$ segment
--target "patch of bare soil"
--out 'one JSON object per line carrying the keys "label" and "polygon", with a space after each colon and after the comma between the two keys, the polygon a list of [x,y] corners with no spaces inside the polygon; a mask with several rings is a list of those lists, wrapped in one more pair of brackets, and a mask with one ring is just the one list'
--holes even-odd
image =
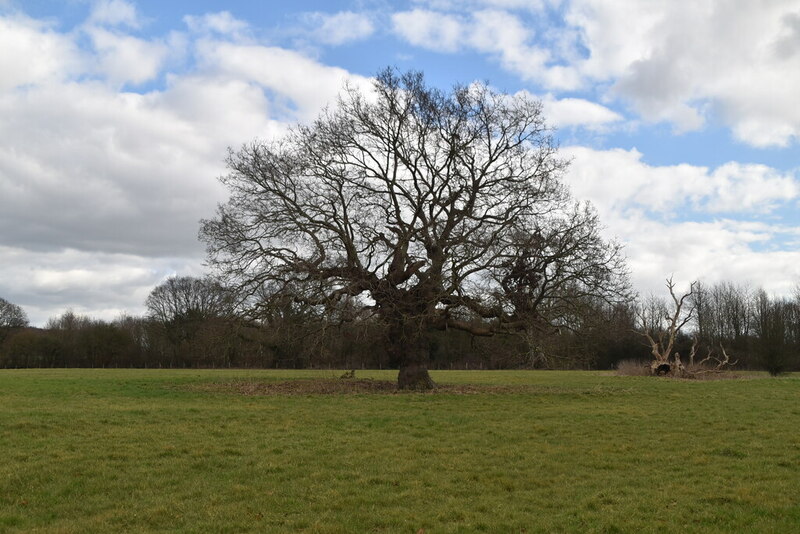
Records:
{"label": "patch of bare soil", "polygon": [[318,379],[298,379],[283,381],[241,381],[214,383],[208,383],[190,386],[190,390],[251,396],[333,395],[362,394],[401,394],[412,393],[435,394],[466,394],[511,393],[527,391],[527,388],[518,386],[503,386],[464,384],[455,385],[451,384],[438,385],[436,389],[419,392],[398,389],[396,382],[392,381],[365,379],[353,379],[322,378]]}

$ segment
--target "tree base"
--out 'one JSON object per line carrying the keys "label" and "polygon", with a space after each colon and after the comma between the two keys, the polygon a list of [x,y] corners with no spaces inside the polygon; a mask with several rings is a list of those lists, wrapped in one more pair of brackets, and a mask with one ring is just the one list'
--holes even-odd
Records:
{"label": "tree base", "polygon": [[398,376],[398,388],[402,390],[412,390],[425,391],[437,388],[436,384],[429,375],[427,367],[423,365],[411,365],[401,367]]}
{"label": "tree base", "polygon": [[667,363],[661,363],[659,364],[654,364],[651,368],[651,374],[656,376],[669,375],[672,371],[672,366]]}

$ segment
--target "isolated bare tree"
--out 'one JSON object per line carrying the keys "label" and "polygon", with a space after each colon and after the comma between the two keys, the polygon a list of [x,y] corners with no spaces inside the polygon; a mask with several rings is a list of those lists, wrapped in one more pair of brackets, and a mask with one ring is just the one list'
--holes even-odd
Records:
{"label": "isolated bare tree", "polygon": [[[480,83],[443,92],[427,86],[419,72],[399,74],[389,68],[379,74],[369,95],[348,86],[336,107],[324,112],[312,125],[295,127],[285,138],[272,142],[255,142],[228,156],[229,174],[221,179],[232,194],[227,204],[220,206],[216,217],[202,222],[200,235],[207,245],[209,261],[255,308],[259,299],[290,296],[298,303],[330,309],[345,297],[358,300],[386,325],[388,356],[399,365],[398,385],[402,388],[434,388],[427,369],[430,350],[428,332],[435,328],[456,328],[487,335],[534,320],[530,303],[546,300],[534,294],[518,297],[525,280],[503,287],[503,271],[514,272],[514,258],[523,252],[523,265],[536,255],[579,257],[568,250],[583,247],[580,237],[556,239],[548,234],[593,227],[593,217],[576,210],[560,180],[567,163],[560,158],[542,114],[541,104],[525,96],[499,93]],[[569,284],[553,285],[549,278],[565,271],[554,257],[540,272],[539,288],[566,292],[595,281],[575,271]],[[604,250],[595,260],[603,264],[608,257]]]}

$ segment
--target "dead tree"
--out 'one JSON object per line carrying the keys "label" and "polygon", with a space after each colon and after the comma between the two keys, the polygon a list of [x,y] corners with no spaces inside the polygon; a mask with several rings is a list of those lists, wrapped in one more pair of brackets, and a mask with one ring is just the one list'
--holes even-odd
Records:
{"label": "dead tree", "polygon": [[691,282],[689,291],[679,296],[675,293],[675,285],[672,276],[665,281],[670,294],[672,307],[666,306],[654,311],[651,317],[647,317],[645,309],[640,309],[640,321],[643,327],[643,334],[649,343],[653,357],[650,367],[652,374],[661,374],[682,375],[686,373],[686,368],[683,364],[678,352],[673,352],[676,339],[682,328],[686,326],[692,319],[694,315],[694,307],[689,303],[697,282]]}
{"label": "dead tree", "polygon": [[676,294],[674,281],[671,277],[665,281],[671,298],[671,306],[665,305],[658,307],[651,306],[651,312],[649,317],[644,307],[640,308],[640,319],[643,329],[643,333],[650,346],[653,359],[650,365],[651,375],[668,375],[680,377],[690,377],[706,373],[718,373],[727,370],[738,362],[731,360],[723,345],[720,343],[721,356],[716,355],[709,347],[706,357],[695,363],[698,341],[695,335],[688,358],[688,365],[683,362],[679,353],[674,350],[676,340],[681,331],[694,317],[696,299],[692,298],[698,285],[696,281],[691,283],[688,291],[680,296]]}
{"label": "dead tree", "polygon": [[728,370],[738,362],[738,360],[731,361],[722,343],[719,346],[721,353],[721,357],[716,355],[712,349],[708,347],[707,356],[695,364],[697,342],[697,338],[695,338],[692,345],[689,358],[689,364],[686,370],[687,374],[696,375],[710,373],[720,373]]}

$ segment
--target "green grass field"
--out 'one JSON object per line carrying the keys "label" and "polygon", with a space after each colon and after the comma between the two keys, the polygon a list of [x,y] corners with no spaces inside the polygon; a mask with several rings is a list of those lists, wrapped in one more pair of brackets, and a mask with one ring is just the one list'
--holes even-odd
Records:
{"label": "green grass field", "polygon": [[[246,396],[199,387],[199,383],[339,376],[325,371],[16,370],[0,370],[0,532],[410,532],[800,532],[800,378],[701,381],[625,377],[589,372],[432,372],[439,383],[473,383],[520,386],[508,391],[477,393]],[[357,376],[392,379],[395,373],[358,371]]]}

